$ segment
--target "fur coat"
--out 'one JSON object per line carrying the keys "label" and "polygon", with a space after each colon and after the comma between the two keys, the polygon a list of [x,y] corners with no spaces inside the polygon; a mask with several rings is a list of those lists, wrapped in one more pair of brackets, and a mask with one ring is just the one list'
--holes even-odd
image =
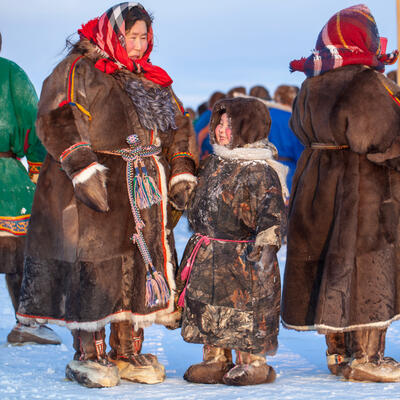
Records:
{"label": "fur coat", "polygon": [[[86,39],[80,46],[60,63],[44,83],[39,105],[37,131],[49,154],[44,163],[37,187],[26,248],[25,271],[18,317],[20,321],[32,319],[63,324],[71,329],[98,330],[108,322],[130,320],[137,329],[155,322],[168,324],[175,319],[173,302],[175,290],[174,274],[176,263],[172,227],[170,223],[171,207],[167,197],[178,182],[193,182],[197,158],[195,138],[190,119],[183,114],[181,105],[170,88],[163,88],[139,75],[124,70],[108,75],[95,68],[94,63],[100,57]],[[161,153],[142,159],[147,171],[161,193],[161,203],[139,211],[144,224],[142,232],[156,270],[165,280],[171,294],[168,302],[150,307],[146,305],[146,266],[137,245],[131,240],[136,228],[128,195],[126,177],[127,164],[123,158],[108,152],[129,147],[125,139],[133,133],[137,135],[142,146],[153,145],[160,147]],[[101,211],[85,204],[77,194],[77,185],[84,184],[97,173],[104,173],[104,166],[107,170],[106,189],[109,206]],[[71,146],[83,142],[89,143],[91,147],[80,147],[59,163],[60,157]],[[73,102],[64,103],[72,86]],[[187,156],[174,157],[177,153],[192,153]],[[68,78],[74,74],[74,83]],[[81,180],[76,181],[77,172]]]}
{"label": "fur coat", "polygon": [[[190,227],[195,233],[187,244],[178,276],[181,289],[186,283],[185,305],[183,315],[182,335],[185,341],[251,352],[272,354],[276,351],[279,326],[280,278],[276,252],[280,245],[280,227],[285,217],[281,184],[277,171],[286,169],[272,158],[276,149],[265,140],[268,134],[270,121],[268,111],[262,103],[255,99],[239,99],[219,101],[214,109],[211,121],[211,141],[215,143],[214,132],[222,111],[226,111],[232,122],[232,141],[229,147],[214,145],[214,153],[204,160],[198,174],[198,184],[191,198],[188,213]],[[192,272],[185,283],[180,282],[181,273],[198,243],[202,244],[193,263]],[[264,258],[249,260],[249,256],[256,246],[264,247]],[[199,234],[211,239],[208,244]],[[286,179],[282,173],[282,182]]]}
{"label": "fur coat", "polygon": [[[283,290],[282,317],[285,327],[301,330],[316,329],[321,332],[341,332],[373,327],[384,328],[400,316],[400,266],[398,256],[399,242],[400,174],[400,106],[393,95],[399,95],[400,88],[382,74],[362,65],[354,65],[336,69],[305,81],[295,103],[290,126],[306,148],[299,160],[294,178],[290,203],[287,258]],[[315,148],[315,143],[348,146],[342,149],[325,149]]]}

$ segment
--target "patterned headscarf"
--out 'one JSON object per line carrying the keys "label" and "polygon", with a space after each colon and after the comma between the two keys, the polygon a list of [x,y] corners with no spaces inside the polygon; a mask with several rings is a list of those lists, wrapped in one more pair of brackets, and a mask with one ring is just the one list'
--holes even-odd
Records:
{"label": "patterned headscarf", "polygon": [[384,72],[385,64],[392,64],[397,61],[398,54],[397,50],[390,54],[385,54],[387,39],[379,37],[378,29],[375,21],[369,9],[366,5],[360,4],[340,11],[333,16],[323,28],[319,34],[315,49],[310,57],[292,61],[290,65],[291,72],[298,71],[302,71],[309,77],[317,76],[325,72],[345,65],[360,64],[369,66],[381,72]]}
{"label": "patterned headscarf", "polygon": [[141,4],[133,2],[125,2],[112,7],[101,16],[90,21],[82,26],[78,31],[79,35],[86,38],[96,45],[98,50],[104,57],[96,62],[95,67],[104,72],[110,74],[121,68],[126,68],[130,71],[135,72],[142,71],[146,78],[162,86],[166,87],[171,85],[172,80],[163,68],[152,65],[149,60],[150,54],[153,48],[153,31],[151,25],[148,29],[147,38],[148,42],[148,46],[142,58],[134,61],[127,55],[126,46],[125,17],[132,8],[137,7],[145,16],[149,16]]}

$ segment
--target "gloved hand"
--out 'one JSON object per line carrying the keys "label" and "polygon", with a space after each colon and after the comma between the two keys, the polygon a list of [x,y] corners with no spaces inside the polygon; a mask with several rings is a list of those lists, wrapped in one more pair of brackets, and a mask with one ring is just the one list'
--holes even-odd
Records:
{"label": "gloved hand", "polygon": [[106,186],[106,174],[107,168],[100,164],[97,163],[82,172],[76,174],[72,180],[76,197],[86,205],[96,211],[101,212],[107,212],[109,209]]}
{"label": "gloved hand", "polygon": [[188,203],[191,194],[196,185],[195,182],[184,181],[180,181],[173,185],[169,193],[169,199],[174,208],[180,211],[184,210]]}

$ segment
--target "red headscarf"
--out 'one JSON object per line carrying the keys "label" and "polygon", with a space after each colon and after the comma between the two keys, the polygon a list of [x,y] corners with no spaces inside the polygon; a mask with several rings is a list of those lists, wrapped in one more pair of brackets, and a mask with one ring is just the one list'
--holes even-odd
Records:
{"label": "red headscarf", "polygon": [[104,52],[105,58],[102,58],[96,62],[95,67],[104,72],[110,74],[121,68],[126,68],[130,71],[135,72],[139,70],[138,65],[146,78],[164,87],[170,86],[173,82],[165,70],[157,66],[152,65],[149,60],[150,54],[153,48],[153,31],[150,25],[147,35],[148,46],[142,58],[134,61],[128,57],[125,45],[125,17],[128,11],[134,7],[138,7],[144,15],[148,15],[143,6],[139,3],[125,2],[112,7],[101,16],[86,23],[78,31],[79,35],[88,39],[100,49]]}
{"label": "red headscarf", "polygon": [[398,51],[385,55],[387,39],[379,37],[378,29],[369,9],[366,5],[360,4],[340,11],[333,16],[323,28],[318,37],[315,50],[310,57],[292,61],[290,64],[291,71],[302,71],[309,77],[316,76],[332,69],[351,64],[360,64],[367,65],[383,73],[386,64],[392,64],[397,61]]}

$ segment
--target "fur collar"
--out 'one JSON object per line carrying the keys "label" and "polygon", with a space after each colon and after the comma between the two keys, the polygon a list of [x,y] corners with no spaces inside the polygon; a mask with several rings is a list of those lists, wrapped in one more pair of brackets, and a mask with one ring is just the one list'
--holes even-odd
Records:
{"label": "fur collar", "polygon": [[243,147],[239,147],[232,149],[216,144],[212,145],[214,152],[219,157],[232,160],[251,160],[258,161],[273,159],[277,156],[277,150],[273,144],[264,140],[262,140],[257,142],[246,145]]}
{"label": "fur collar", "polygon": [[242,162],[246,161],[265,162],[276,172],[279,178],[282,190],[282,196],[284,200],[289,197],[289,193],[286,182],[286,178],[289,168],[276,160],[277,155],[277,151],[274,145],[267,140],[262,140],[246,145],[243,147],[239,147],[232,149],[228,149],[227,147],[216,144],[212,144],[215,155],[231,161]]}

